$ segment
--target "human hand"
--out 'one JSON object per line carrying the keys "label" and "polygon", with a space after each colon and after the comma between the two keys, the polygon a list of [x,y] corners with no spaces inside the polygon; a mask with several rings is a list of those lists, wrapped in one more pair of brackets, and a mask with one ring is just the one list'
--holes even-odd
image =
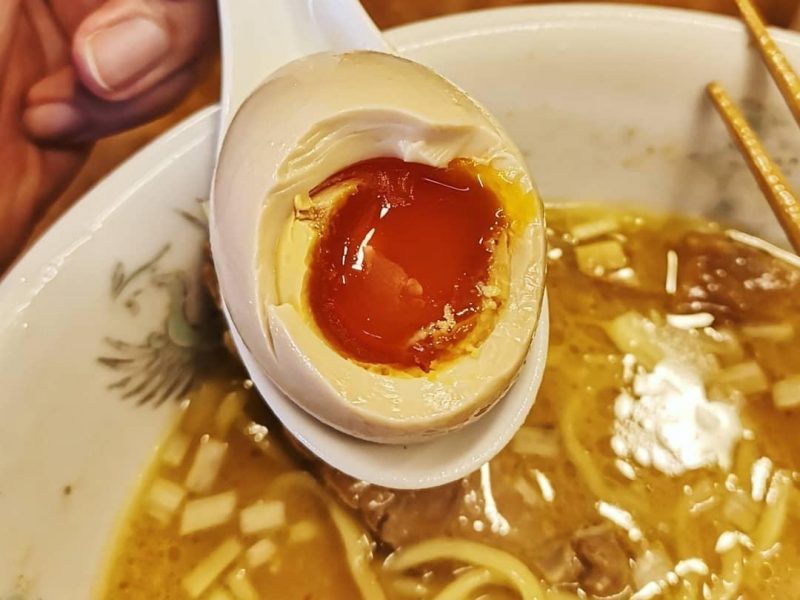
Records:
{"label": "human hand", "polygon": [[171,108],[191,87],[203,56],[215,47],[216,13],[214,0],[3,0],[0,4],[0,124],[0,274],[27,238],[35,219],[69,182],[81,165],[93,140],[145,122]]}

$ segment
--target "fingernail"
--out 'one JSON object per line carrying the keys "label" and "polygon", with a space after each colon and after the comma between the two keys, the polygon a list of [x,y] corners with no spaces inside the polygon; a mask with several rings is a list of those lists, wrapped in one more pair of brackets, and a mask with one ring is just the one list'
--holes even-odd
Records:
{"label": "fingernail", "polygon": [[75,135],[83,128],[86,123],[84,116],[72,105],[60,102],[42,104],[29,108],[24,114],[23,120],[26,127],[32,136],[39,139],[62,139]]}
{"label": "fingernail", "polygon": [[135,17],[96,32],[87,38],[85,51],[87,64],[92,76],[100,86],[110,91],[125,88],[148,72],[165,55],[169,48],[169,38],[166,31],[152,20],[142,17]]}

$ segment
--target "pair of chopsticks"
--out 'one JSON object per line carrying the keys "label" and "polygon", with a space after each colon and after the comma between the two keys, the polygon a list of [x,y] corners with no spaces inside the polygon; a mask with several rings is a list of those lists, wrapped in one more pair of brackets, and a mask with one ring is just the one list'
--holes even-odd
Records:
{"label": "pair of chopsticks", "polygon": [[[800,255],[800,202],[778,165],[774,162],[739,108],[720,84],[713,81],[707,87],[708,94],[776,216],[795,251]],[[800,79],[769,33],[761,16],[750,0],[735,0],[737,6],[762,59],[796,120],[800,126]]]}

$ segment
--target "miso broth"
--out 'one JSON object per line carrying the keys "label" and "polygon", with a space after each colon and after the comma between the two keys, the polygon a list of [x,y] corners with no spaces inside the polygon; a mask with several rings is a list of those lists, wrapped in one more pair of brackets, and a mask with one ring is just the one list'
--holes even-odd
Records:
{"label": "miso broth", "polygon": [[299,451],[264,408],[233,357],[220,350],[219,364],[190,394],[178,424],[163,445],[123,527],[101,597],[117,600],[151,598],[265,599],[548,598],[786,599],[798,596],[800,580],[800,260],[712,223],[591,206],[550,209],[548,267],[551,338],[546,377],[525,426],[499,455],[477,473],[447,486],[418,492],[389,490],[355,481]]}

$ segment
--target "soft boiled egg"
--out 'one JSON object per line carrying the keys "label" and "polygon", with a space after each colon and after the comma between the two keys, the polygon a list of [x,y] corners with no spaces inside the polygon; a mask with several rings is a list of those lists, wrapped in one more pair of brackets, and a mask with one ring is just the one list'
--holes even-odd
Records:
{"label": "soft boiled egg", "polygon": [[395,56],[373,52],[311,55],[276,71],[241,107],[227,132],[218,161],[213,190],[212,250],[229,320],[262,370],[293,402],[332,427],[358,438],[385,443],[412,444],[463,426],[491,409],[512,385],[529,350],[541,309],[545,266],[544,213],[520,153],[496,121],[468,95],[427,68]]}

